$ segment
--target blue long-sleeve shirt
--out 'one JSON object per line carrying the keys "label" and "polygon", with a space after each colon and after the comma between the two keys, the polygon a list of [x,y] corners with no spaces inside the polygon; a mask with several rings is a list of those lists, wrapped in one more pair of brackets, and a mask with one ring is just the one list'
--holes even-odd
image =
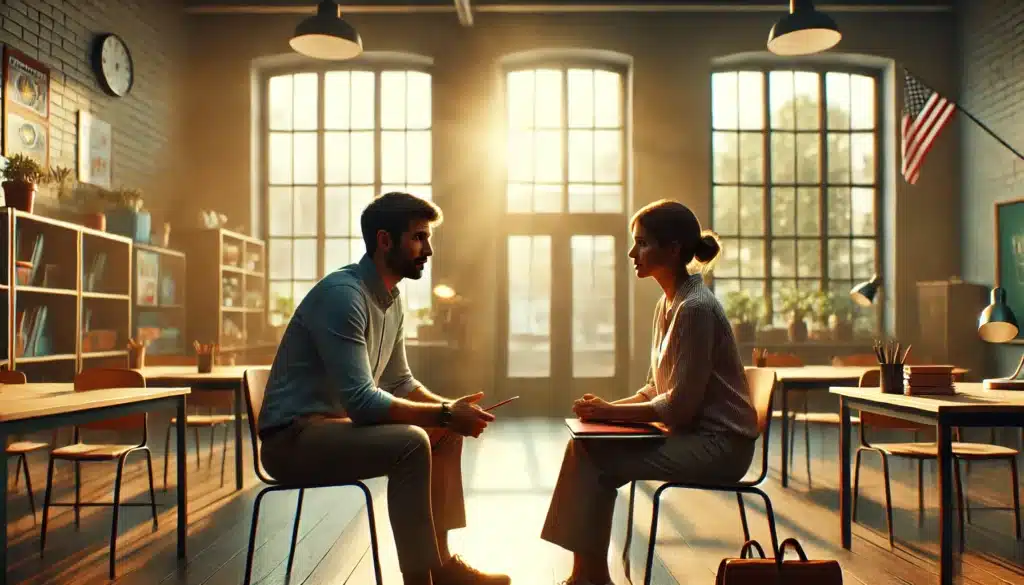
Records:
{"label": "blue long-sleeve shirt", "polygon": [[284,333],[272,366],[259,420],[260,431],[285,426],[297,417],[306,415],[349,416],[356,424],[370,424],[383,421],[394,396],[405,396],[419,385],[409,369],[405,353],[402,303],[397,290],[387,291],[372,260],[365,255],[359,262],[336,270],[319,281],[298,305]]}

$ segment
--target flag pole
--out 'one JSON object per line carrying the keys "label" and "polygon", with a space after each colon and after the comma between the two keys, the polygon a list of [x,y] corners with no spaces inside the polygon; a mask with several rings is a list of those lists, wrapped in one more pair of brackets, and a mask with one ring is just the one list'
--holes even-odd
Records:
{"label": "flag pole", "polygon": [[[949,98],[945,98],[959,111],[962,113],[1001,144],[1013,153],[1020,159],[1024,160],[1024,156],[1017,150],[972,114],[961,106],[959,103]],[[911,73],[908,69],[904,68],[905,72],[913,77],[933,91],[937,91],[925,82],[921,81],[921,78]]]}

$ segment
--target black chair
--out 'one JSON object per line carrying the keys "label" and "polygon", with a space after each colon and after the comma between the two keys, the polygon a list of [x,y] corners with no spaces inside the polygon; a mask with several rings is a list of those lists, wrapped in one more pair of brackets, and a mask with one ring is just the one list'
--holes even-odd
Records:
{"label": "black chair", "polygon": [[264,496],[272,491],[298,490],[298,498],[286,571],[286,579],[290,578],[297,538],[305,488],[353,486],[361,489],[365,497],[370,531],[370,541],[376,581],[377,585],[382,585],[382,579],[372,495],[367,486],[362,481],[311,485],[280,484],[265,471],[260,460],[260,443],[258,435],[258,417],[263,403],[265,391],[270,371],[270,367],[254,367],[245,371],[244,378],[244,393],[246,404],[255,471],[257,476],[267,487],[262,488],[255,498],[245,567],[244,585],[250,585],[252,565],[255,549],[255,542],[260,506]]}
{"label": "black chair", "polygon": [[[759,495],[765,504],[774,556],[778,557],[779,547],[773,507],[769,496],[759,487],[767,477],[768,465],[770,426],[772,411],[771,407],[776,381],[775,371],[767,368],[746,368],[746,377],[757,413],[759,430],[762,438],[762,461],[760,474],[754,479],[722,484],[679,482],[666,482],[659,486],[653,493],[653,508],[644,579],[644,585],[650,585],[651,580],[661,495],[666,489],[675,488],[732,492],[736,493],[744,537],[744,541],[751,540],[742,495],[746,493]],[[622,558],[628,574],[629,569],[629,551],[632,533],[634,503],[637,481],[630,483],[630,493],[627,522],[627,530]]]}

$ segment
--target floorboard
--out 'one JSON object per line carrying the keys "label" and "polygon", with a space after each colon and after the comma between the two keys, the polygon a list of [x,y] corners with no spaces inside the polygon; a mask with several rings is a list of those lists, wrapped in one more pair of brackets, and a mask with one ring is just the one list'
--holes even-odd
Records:
{"label": "floorboard", "polygon": [[[790,487],[782,490],[777,479],[778,452],[774,448],[766,487],[775,508],[780,539],[795,536],[811,558],[835,558],[842,564],[845,583],[872,585],[934,583],[937,579],[937,518],[934,468],[927,464],[924,515],[918,514],[915,466],[898,460],[892,467],[896,548],[889,550],[882,505],[882,484],[877,458],[867,456],[862,477],[859,515],[850,552],[839,547],[836,429],[826,428],[812,431],[812,485],[806,481],[802,435],[798,437]],[[477,567],[511,573],[514,584],[554,584],[566,578],[572,556],[538,537],[568,435],[559,420],[522,419],[495,423],[482,439],[466,441],[464,463],[469,527],[451,533],[451,548]],[[210,465],[207,434],[203,436],[201,467],[196,469],[192,440],[189,444],[189,564],[180,566],[175,556],[175,476],[172,468],[167,492],[162,490],[163,444],[154,447],[159,527],[154,532],[148,507],[125,508],[120,521],[117,559],[118,585],[234,585],[242,583],[252,506],[260,485],[248,468],[245,491],[235,492],[233,458],[228,454],[225,484],[221,485],[221,442],[217,440]],[[355,488],[326,488],[306,491],[294,564],[289,581],[286,566],[297,492],[268,493],[262,504],[253,570],[253,584],[370,585],[374,581],[363,494]],[[9,579],[10,583],[95,585],[108,583],[110,508],[84,508],[76,530],[71,508],[52,509],[45,556],[39,554],[39,522],[46,477],[46,454],[36,454],[30,463],[37,504],[37,521],[29,514],[23,478],[8,505]],[[734,495],[674,489],[664,494],[653,580],[654,584],[712,584],[720,559],[737,555],[743,539]],[[967,485],[973,513],[964,560],[964,583],[982,585],[1024,584],[1024,545],[1014,538],[1008,474],[1005,464],[973,464]],[[642,582],[651,509],[652,482],[639,484],[628,579],[620,562],[628,490],[624,487],[617,505],[610,558],[616,583]],[[384,494],[385,479],[368,481],[374,492],[385,585],[401,584]],[[112,492],[113,464],[83,464],[83,501],[109,501]],[[144,458],[140,457],[126,467],[123,491],[125,502],[148,503],[148,485]],[[745,500],[753,538],[770,546],[763,503],[750,496]],[[58,463],[53,496],[63,502],[73,499],[71,465]]]}

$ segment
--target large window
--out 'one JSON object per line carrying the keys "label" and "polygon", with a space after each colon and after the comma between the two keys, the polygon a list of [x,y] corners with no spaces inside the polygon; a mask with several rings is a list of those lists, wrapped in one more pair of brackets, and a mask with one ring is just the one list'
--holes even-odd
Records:
{"label": "large window", "polygon": [[[720,296],[743,289],[766,301],[770,323],[778,327],[786,324],[785,300],[791,291],[830,291],[843,302],[854,283],[868,279],[878,270],[879,143],[877,77],[858,72],[769,69],[722,71],[712,74],[713,184],[713,228],[722,236],[725,253],[714,272],[714,288]],[[855,324],[859,330],[876,330],[879,316],[873,311],[855,313]]]}
{"label": "large window", "polygon": [[[321,276],[359,259],[365,252],[360,226],[360,213],[376,195],[400,189],[430,200],[431,196],[431,76],[424,71],[399,69],[295,71],[266,78],[266,224],[272,317],[279,321],[285,318]],[[417,318],[431,307],[431,279],[429,263],[421,280],[405,280],[399,285],[404,299],[408,335],[415,336]]]}
{"label": "large window", "polygon": [[509,378],[611,378],[617,375],[617,327],[625,327],[616,311],[625,301],[617,281],[625,262],[622,238],[625,223],[626,193],[625,155],[626,130],[624,70],[582,60],[577,63],[560,62],[513,69],[506,72],[508,148],[508,175],[506,203],[507,356],[505,375]]}

